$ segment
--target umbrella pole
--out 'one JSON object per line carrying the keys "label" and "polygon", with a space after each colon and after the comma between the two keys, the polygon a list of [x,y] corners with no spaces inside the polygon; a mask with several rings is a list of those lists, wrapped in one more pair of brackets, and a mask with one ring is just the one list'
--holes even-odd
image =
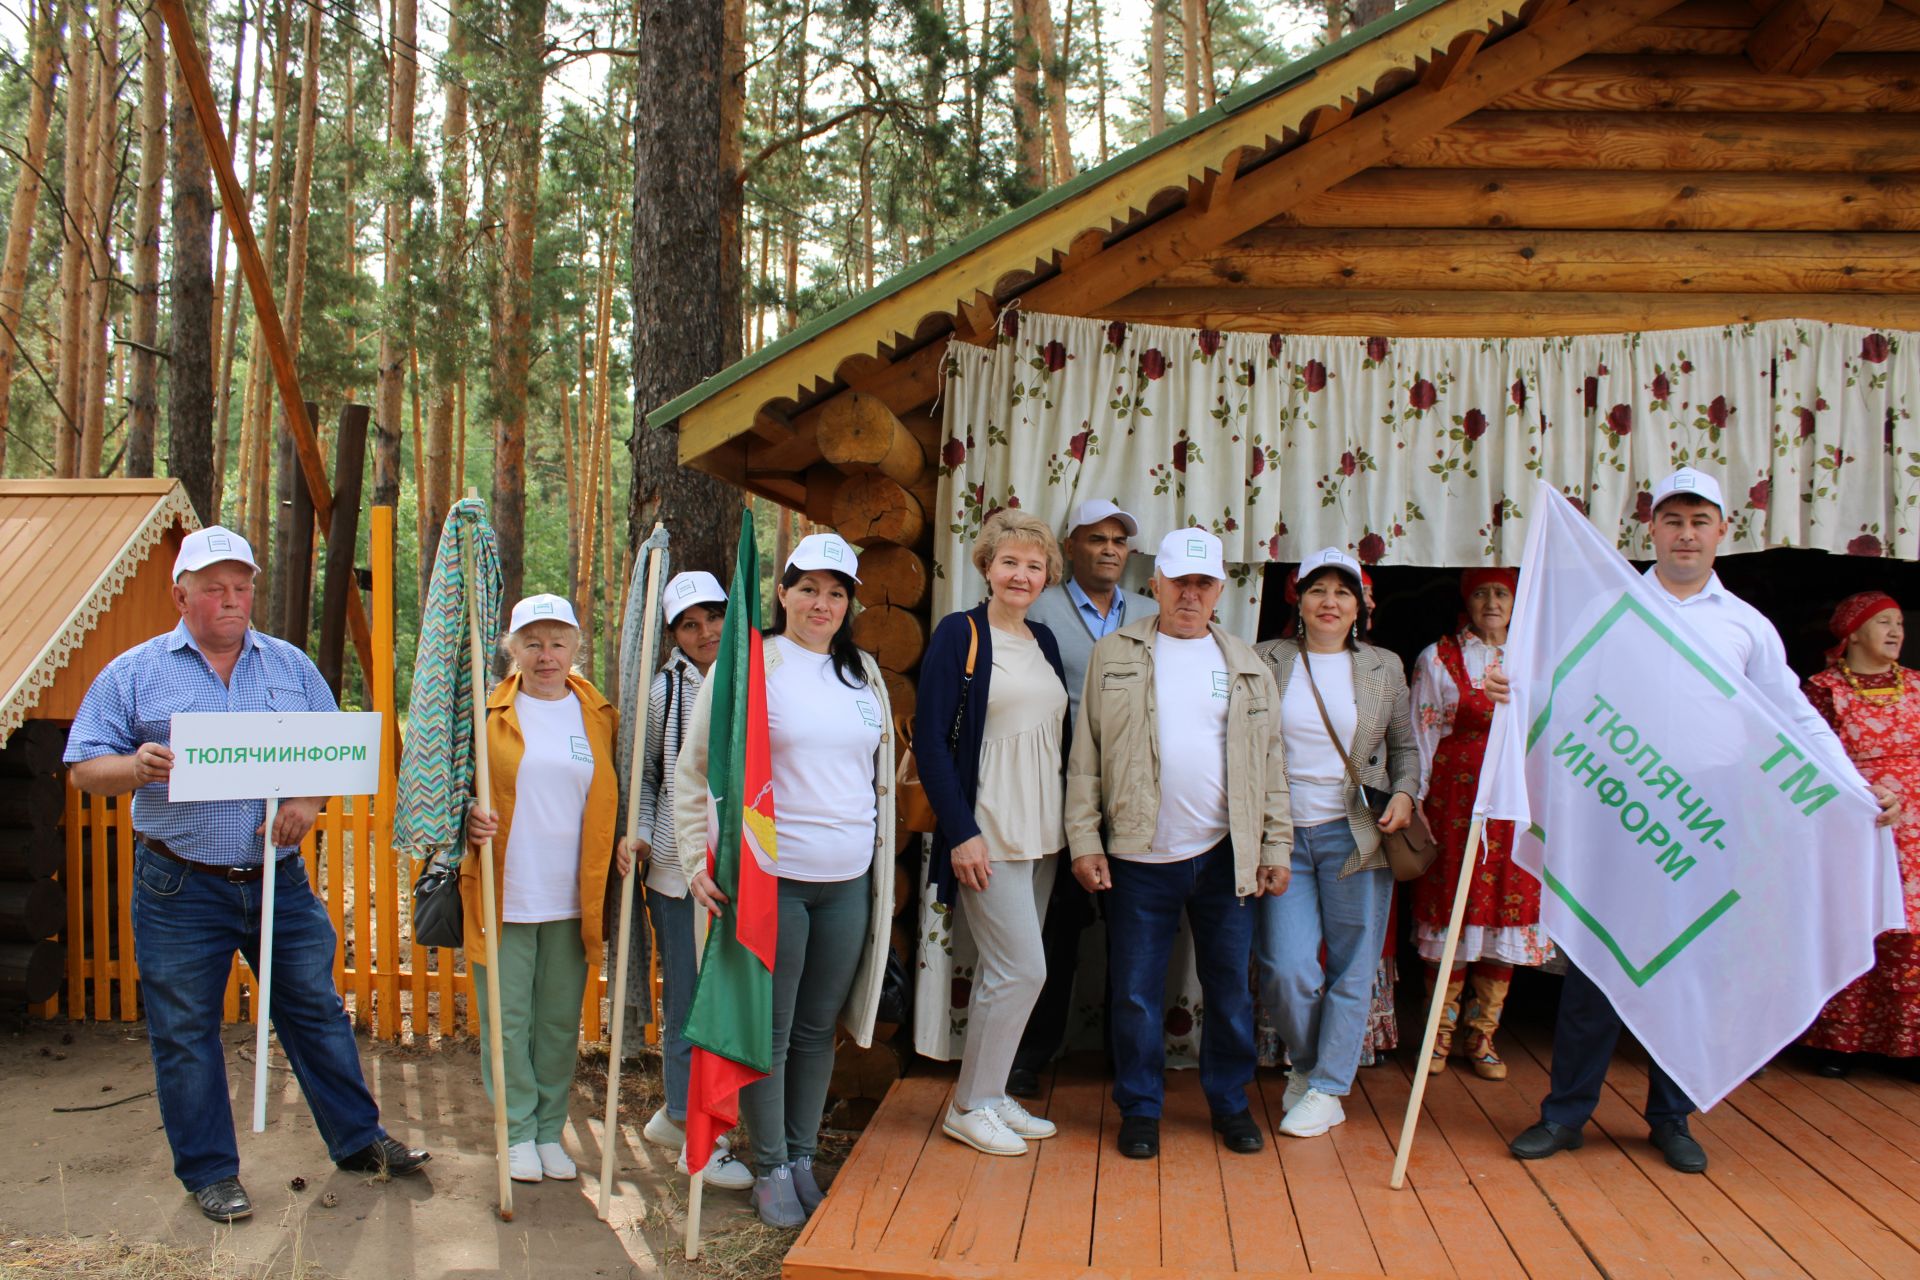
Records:
{"label": "umbrella pole", "polygon": [[1413,1139],[1417,1126],[1429,1073],[1429,1063],[1434,1047],[1449,980],[1463,922],[1470,887],[1483,843],[1485,818],[1476,814],[1472,821],[1461,863],[1437,980],[1434,985],[1420,1051],[1416,1063],[1411,1092],[1398,1143],[1390,1180],[1391,1189],[1403,1188]]}
{"label": "umbrella pole", "polygon": [[[701,1247],[701,1219],[703,1202],[704,1166],[701,1171],[690,1173],[687,1220],[685,1231],[685,1255],[688,1260],[699,1259]],[[708,912],[697,905],[694,913],[695,927],[695,944],[694,955],[697,974],[709,930]]]}
{"label": "umbrella pole", "polygon": [[[509,1169],[505,1071],[498,964],[498,914],[492,839],[488,839],[477,853],[481,863],[482,917],[485,942],[485,998],[492,1015],[488,1022],[489,1052],[494,1083],[493,1102],[499,1216],[504,1222],[513,1220],[512,1189]],[[476,793],[483,804],[491,804],[490,770],[485,721],[486,691],[479,594],[475,588],[476,562],[470,544],[463,551],[468,599],[474,754],[476,771]]]}
{"label": "umbrella pole", "polygon": [[[616,1173],[619,1133],[618,1106],[625,1026],[625,1011],[636,877],[631,870],[622,877],[612,1000],[612,1021],[606,1109],[602,1143],[603,1148],[598,1213],[603,1221],[609,1217]],[[647,746],[647,716],[654,655],[657,651],[661,565],[663,552],[664,527],[657,522],[648,544],[643,637],[637,689],[628,691],[635,695],[636,718],[629,770],[628,804],[625,824],[629,847],[638,836],[639,794]]]}
{"label": "umbrella pole", "polygon": [[277,869],[273,834],[279,803],[276,797],[266,799],[265,820],[263,827],[264,851],[259,958],[256,1010],[257,1024],[252,1130],[256,1133],[265,1131],[268,1078],[269,1028]]}

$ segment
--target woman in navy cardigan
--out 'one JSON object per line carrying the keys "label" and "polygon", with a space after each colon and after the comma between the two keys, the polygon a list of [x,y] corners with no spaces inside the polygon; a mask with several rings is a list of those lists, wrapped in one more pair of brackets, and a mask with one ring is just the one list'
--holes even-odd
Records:
{"label": "woman in navy cardigan", "polygon": [[949,615],[936,627],[920,671],[914,747],[923,785],[936,814],[929,879],[943,904],[960,901],[980,956],[968,1008],[966,1049],[943,1132],[989,1155],[1025,1155],[1028,1142],[1053,1135],[1051,1122],[1029,1115],[1004,1089],[1025,1024],[1046,980],[1041,928],[1064,840],[1062,809],[1068,699],[1057,642],[1046,626],[1026,619],[1028,609],[1065,571],[1052,530],[1032,515],[1007,509],[988,518],[973,547],[972,560],[987,582],[988,600],[971,610]]}

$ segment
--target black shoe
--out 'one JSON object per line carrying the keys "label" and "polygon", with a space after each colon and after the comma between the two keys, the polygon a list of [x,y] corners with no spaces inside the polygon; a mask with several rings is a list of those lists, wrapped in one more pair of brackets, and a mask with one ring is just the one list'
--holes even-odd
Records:
{"label": "black shoe", "polygon": [[1544,1159],[1564,1150],[1576,1150],[1583,1146],[1584,1138],[1581,1130],[1543,1120],[1517,1136],[1509,1145],[1510,1154],[1522,1160]]}
{"label": "black shoe", "polygon": [[1814,1070],[1821,1077],[1835,1079],[1844,1078],[1850,1073],[1851,1065],[1848,1055],[1834,1051],[1819,1051]]}
{"label": "black shoe", "polygon": [[1213,1115],[1212,1126],[1215,1131],[1221,1134],[1224,1145],[1231,1151],[1242,1154],[1258,1153],[1263,1147],[1263,1138],[1260,1127],[1253,1119],[1249,1110],[1244,1110],[1229,1116]]}
{"label": "black shoe", "polygon": [[1159,1155],[1159,1121],[1157,1117],[1130,1116],[1122,1118],[1117,1141],[1118,1149],[1123,1156],[1135,1159],[1150,1159]]}
{"label": "black shoe", "polygon": [[407,1148],[390,1137],[382,1136],[366,1147],[341,1160],[335,1162],[338,1168],[348,1172],[400,1176],[415,1173],[432,1158],[428,1151]]}
{"label": "black shoe", "polygon": [[1042,1096],[1041,1084],[1038,1072],[1015,1065],[1010,1071],[1005,1086],[1005,1093],[1016,1098],[1036,1099]]}
{"label": "black shoe", "polygon": [[1664,1121],[1651,1128],[1650,1141],[1662,1153],[1670,1167],[1680,1172],[1694,1174],[1703,1173],[1709,1164],[1706,1152],[1691,1135],[1684,1121]]}
{"label": "black shoe", "polygon": [[248,1194],[236,1176],[215,1182],[192,1193],[202,1213],[213,1221],[227,1223],[252,1216],[253,1210]]}

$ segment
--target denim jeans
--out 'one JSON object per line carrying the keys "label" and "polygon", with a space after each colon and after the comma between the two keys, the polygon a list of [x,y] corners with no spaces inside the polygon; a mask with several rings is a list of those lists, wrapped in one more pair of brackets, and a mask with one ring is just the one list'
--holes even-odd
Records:
{"label": "denim jeans", "polygon": [[[174,1173],[190,1192],[238,1174],[239,1163],[221,1032],[223,998],[233,954],[237,950],[257,970],[263,883],[231,884],[162,857],[141,845],[136,848],[132,925],[162,1121],[174,1156]],[[303,858],[292,855],[277,864],[271,1022],[332,1159],[343,1159],[383,1136],[376,1105],[365,1084],[352,1027],[332,979],[336,934],[322,904],[313,896]]]}
{"label": "denim jeans", "polygon": [[1375,975],[1382,948],[1392,882],[1389,869],[1361,870],[1342,878],[1341,869],[1356,847],[1347,819],[1343,818],[1294,830],[1290,885],[1283,895],[1259,899],[1260,926],[1256,943],[1262,1001],[1277,1025],[1293,1068],[1307,1075],[1310,1088],[1338,1097],[1348,1094],[1359,1065]]}
{"label": "denim jeans", "polygon": [[1205,853],[1180,862],[1152,863],[1109,857],[1112,885],[1106,896],[1112,1016],[1110,1025],[1115,1077],[1113,1097],[1123,1116],[1160,1117],[1163,1105],[1165,992],[1169,957],[1182,911],[1187,915],[1203,997],[1199,1065],[1201,1085],[1213,1114],[1227,1117],[1249,1108],[1245,1088],[1253,1080],[1256,1064],[1252,1000],[1248,973],[1254,914],[1235,891],[1234,858],[1230,837]]}
{"label": "denim jeans", "polygon": [[682,1035],[697,975],[694,942],[693,900],[689,894],[677,898],[649,889],[645,891],[646,906],[659,959],[662,988],[661,1032],[665,1104],[668,1115],[677,1124],[683,1124],[686,1118],[691,1046]]}

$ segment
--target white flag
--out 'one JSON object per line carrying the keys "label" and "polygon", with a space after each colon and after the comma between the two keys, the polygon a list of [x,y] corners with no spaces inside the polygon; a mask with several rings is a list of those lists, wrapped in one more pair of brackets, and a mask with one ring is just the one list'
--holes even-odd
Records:
{"label": "white flag", "polygon": [[1606,992],[1628,1029],[1699,1107],[1711,1107],[1806,1029],[1833,995],[1874,963],[1873,938],[1884,929],[1905,927],[1891,832],[1875,827],[1876,806],[1848,764],[1800,732],[1792,718],[1697,634],[1558,492],[1542,482],[1531,518],[1505,663],[1515,694],[1496,714],[1475,812],[1517,821],[1514,860],[1541,879],[1543,924],[1559,947]]}

